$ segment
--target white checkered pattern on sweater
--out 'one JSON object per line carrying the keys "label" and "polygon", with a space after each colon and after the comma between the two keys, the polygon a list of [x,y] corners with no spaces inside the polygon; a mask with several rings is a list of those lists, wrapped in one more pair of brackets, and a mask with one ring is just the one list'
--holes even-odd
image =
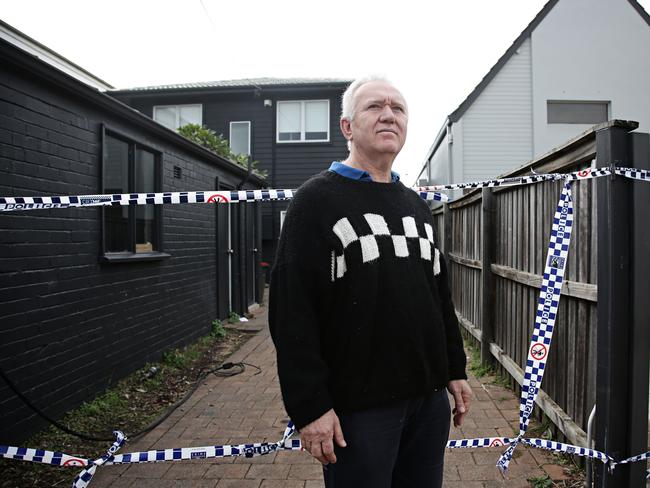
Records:
{"label": "white checkered pattern on sweater", "polygon": [[417,226],[414,218],[410,216],[402,217],[403,234],[392,235],[383,216],[367,212],[364,216],[372,234],[358,236],[360,235],[354,228],[348,218],[345,217],[336,222],[332,229],[343,246],[343,254],[332,256],[332,265],[335,271],[332,272],[332,281],[343,277],[348,269],[345,256],[345,250],[351,245],[358,242],[361,248],[362,262],[367,263],[380,258],[380,253],[377,238],[381,236],[390,237],[392,241],[395,257],[408,258],[409,254],[407,239],[418,239],[421,259],[432,261],[432,245],[434,249],[433,263],[435,276],[440,273],[440,254],[438,249],[434,247],[433,229],[429,223],[424,223],[426,237],[421,237],[418,233]]}

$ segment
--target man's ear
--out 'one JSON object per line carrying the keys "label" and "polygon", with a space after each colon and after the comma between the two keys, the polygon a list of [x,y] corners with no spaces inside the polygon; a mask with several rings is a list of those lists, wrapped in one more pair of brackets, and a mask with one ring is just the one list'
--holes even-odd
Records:
{"label": "man's ear", "polygon": [[342,118],[344,119],[340,119],[340,128],[342,133],[347,140],[350,141],[352,140],[352,136],[351,121],[346,118]]}

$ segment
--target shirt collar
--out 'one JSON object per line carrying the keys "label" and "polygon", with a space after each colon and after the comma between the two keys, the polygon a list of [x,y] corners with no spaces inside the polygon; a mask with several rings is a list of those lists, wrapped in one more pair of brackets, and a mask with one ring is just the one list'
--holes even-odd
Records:
{"label": "shirt collar", "polygon": [[[361,170],[344,164],[344,163],[337,161],[333,161],[329,169],[329,170],[347,178],[353,179],[361,181],[366,181],[370,182],[373,181],[370,175],[367,171]],[[391,171],[391,180],[393,183],[399,181],[400,177],[398,173]]]}

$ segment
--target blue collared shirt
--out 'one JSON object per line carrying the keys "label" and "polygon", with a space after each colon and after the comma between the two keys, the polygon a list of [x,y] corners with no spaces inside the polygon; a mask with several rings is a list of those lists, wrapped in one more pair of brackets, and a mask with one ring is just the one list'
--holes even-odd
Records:
{"label": "blue collared shirt", "polygon": [[[338,161],[333,161],[328,171],[331,171],[345,177],[361,181],[371,182],[373,181],[370,174],[366,171],[351,167],[342,163]],[[391,181],[394,183],[399,181],[400,177],[398,173],[391,171]]]}

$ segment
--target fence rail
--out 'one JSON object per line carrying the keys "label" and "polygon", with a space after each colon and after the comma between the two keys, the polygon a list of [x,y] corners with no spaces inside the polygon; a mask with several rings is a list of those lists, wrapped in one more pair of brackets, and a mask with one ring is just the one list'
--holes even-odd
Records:
{"label": "fence rail", "polygon": [[[533,327],[553,216],[561,190],[562,181],[548,181],[524,186],[488,188],[473,190],[454,202],[437,208],[433,212],[444,253],[449,264],[452,293],[459,321],[464,329],[480,344],[483,362],[495,362],[521,386],[523,382],[523,371]],[[598,213],[599,179],[573,181],[574,226],[557,321],[544,380],[537,404],[572,444],[587,446],[586,432],[589,415],[597,400],[598,309],[599,223],[607,222]],[[596,159],[600,167],[613,163],[634,166],[633,159],[610,161],[602,146],[602,133],[609,131],[629,132],[638,126],[634,122],[611,121],[595,127],[543,156],[503,177],[517,176],[530,173],[571,172],[591,166]],[[645,391],[647,416],[648,375],[646,358]],[[638,486],[642,485],[612,484],[611,486]],[[650,201],[645,201],[645,208],[649,208]]]}

